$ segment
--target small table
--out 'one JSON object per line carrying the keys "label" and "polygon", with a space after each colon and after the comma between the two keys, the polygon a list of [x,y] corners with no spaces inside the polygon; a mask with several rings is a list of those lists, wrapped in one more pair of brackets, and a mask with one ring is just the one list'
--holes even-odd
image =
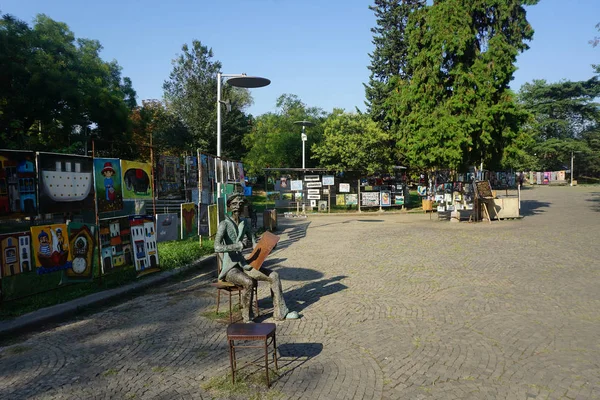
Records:
{"label": "small table", "polygon": [[[273,357],[276,370],[278,370],[277,360],[276,331],[276,325],[273,323],[237,323],[235,324],[230,324],[227,329],[227,338],[229,347],[230,363],[232,371],[232,383],[235,383],[235,373],[237,368],[235,348],[263,348],[264,352],[267,384],[270,388],[268,361],[268,347],[273,343]],[[262,345],[236,345],[235,340],[248,341],[262,341]],[[271,338],[270,342],[267,341]]]}

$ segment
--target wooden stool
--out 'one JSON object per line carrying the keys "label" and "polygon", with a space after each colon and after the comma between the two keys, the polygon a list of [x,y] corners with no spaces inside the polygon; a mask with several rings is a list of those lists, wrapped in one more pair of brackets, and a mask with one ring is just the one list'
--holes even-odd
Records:
{"label": "wooden stool", "polygon": [[[273,344],[273,354],[275,369],[278,370],[277,360],[276,331],[276,325],[273,323],[237,323],[235,324],[230,324],[227,329],[227,336],[229,348],[230,362],[232,373],[232,383],[235,384],[235,374],[237,367],[235,348],[263,348],[264,352],[267,384],[270,388],[268,361],[268,348],[271,343]],[[235,340],[252,341],[262,341],[262,345],[235,345]],[[271,338],[271,342],[267,343],[269,338]]]}

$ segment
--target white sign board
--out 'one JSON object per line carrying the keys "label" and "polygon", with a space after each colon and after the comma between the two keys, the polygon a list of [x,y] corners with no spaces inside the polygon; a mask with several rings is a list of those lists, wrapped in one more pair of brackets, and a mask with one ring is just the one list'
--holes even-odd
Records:
{"label": "white sign board", "polygon": [[349,193],[350,191],[350,184],[348,183],[340,183],[339,186],[339,192],[342,193]]}
{"label": "white sign board", "polygon": [[322,182],[324,186],[330,186],[334,185],[334,176],[326,175],[324,175],[322,179]]}

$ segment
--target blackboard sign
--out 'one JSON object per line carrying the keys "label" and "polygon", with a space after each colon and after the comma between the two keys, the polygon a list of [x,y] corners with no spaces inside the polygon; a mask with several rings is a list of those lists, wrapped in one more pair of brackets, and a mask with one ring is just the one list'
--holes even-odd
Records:
{"label": "blackboard sign", "polygon": [[490,183],[489,181],[476,181],[475,184],[477,194],[480,198],[489,199],[493,198],[493,195]]}

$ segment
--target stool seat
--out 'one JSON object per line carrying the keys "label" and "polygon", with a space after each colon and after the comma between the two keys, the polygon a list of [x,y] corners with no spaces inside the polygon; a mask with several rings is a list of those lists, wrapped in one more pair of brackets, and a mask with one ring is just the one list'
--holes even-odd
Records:
{"label": "stool seat", "polygon": [[[237,368],[237,364],[235,348],[241,347],[250,348],[264,348],[264,358],[265,364],[267,384],[270,388],[268,352],[268,348],[271,343],[273,344],[273,359],[276,369],[278,369],[277,363],[276,324],[272,323],[237,323],[235,324],[230,324],[227,329],[227,338],[229,346],[230,359],[230,363],[232,371],[232,383],[235,383],[235,376]],[[261,345],[256,346],[246,345],[236,345],[235,340],[248,341],[262,341]],[[271,338],[270,344],[267,340]]]}

